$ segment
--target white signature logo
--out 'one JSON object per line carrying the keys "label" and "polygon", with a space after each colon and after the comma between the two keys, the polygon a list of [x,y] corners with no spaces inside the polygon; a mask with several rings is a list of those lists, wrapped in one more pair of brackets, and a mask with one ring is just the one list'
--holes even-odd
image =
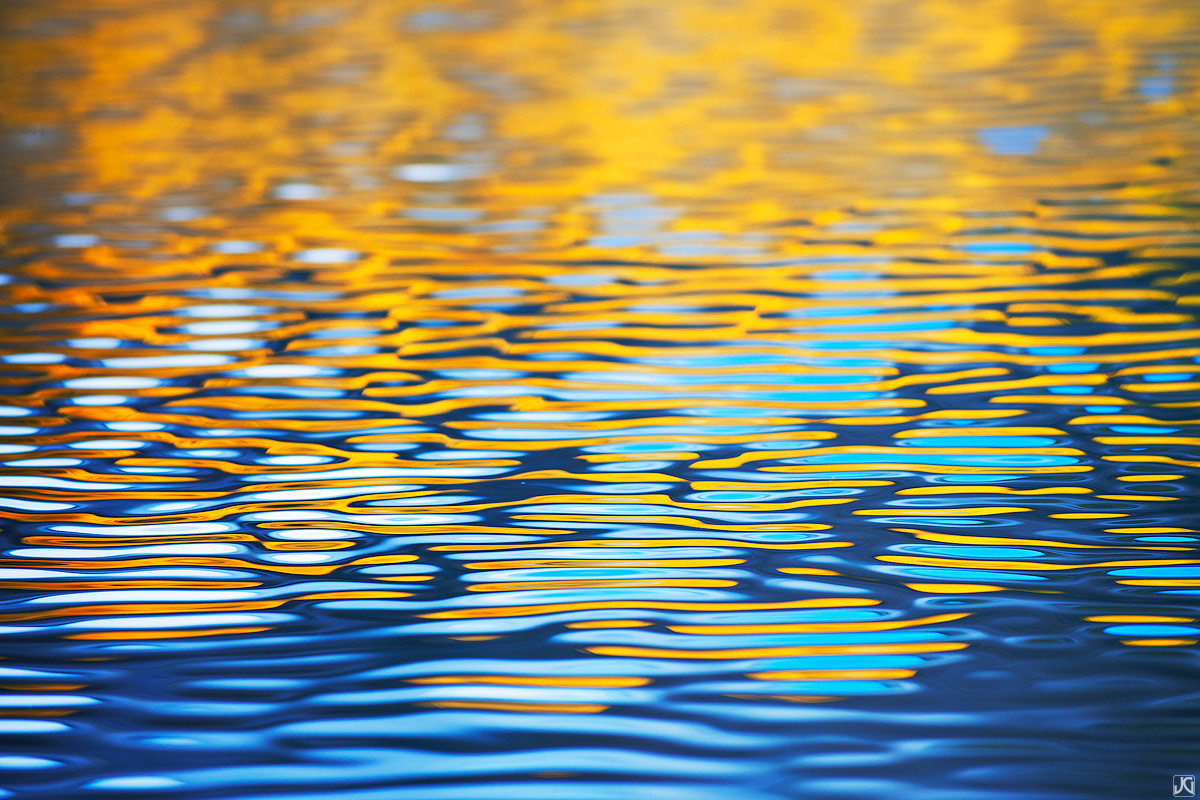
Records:
{"label": "white signature logo", "polygon": [[1172,796],[1176,798],[1191,798],[1195,797],[1195,775],[1174,775],[1172,782]]}

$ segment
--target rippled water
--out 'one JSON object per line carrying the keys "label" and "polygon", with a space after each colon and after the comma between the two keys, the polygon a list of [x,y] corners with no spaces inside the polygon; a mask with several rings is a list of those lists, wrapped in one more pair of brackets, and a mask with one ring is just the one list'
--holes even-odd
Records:
{"label": "rippled water", "polygon": [[1195,480],[1200,471],[1198,4],[1147,0],[744,2],[488,2],[8,0],[0,43],[4,272],[0,517],[6,521],[0,713],[0,797],[210,800],[753,800],[921,797],[936,800],[1170,797],[1171,775],[1200,772]]}

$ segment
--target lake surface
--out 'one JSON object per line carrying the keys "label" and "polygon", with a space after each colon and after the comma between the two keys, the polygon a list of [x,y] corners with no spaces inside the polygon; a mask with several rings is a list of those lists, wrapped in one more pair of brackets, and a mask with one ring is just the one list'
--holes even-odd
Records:
{"label": "lake surface", "polygon": [[1121,0],[513,2],[9,0],[0,14],[0,280],[0,514],[6,534],[0,573],[0,796],[29,800],[1014,800],[1171,797],[1173,775],[1200,773],[1198,481],[1200,474],[1200,3]]}

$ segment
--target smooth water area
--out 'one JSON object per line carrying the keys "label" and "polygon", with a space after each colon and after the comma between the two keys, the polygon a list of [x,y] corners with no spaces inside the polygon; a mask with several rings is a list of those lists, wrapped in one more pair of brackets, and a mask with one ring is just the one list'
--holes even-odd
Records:
{"label": "smooth water area", "polygon": [[997,800],[1171,797],[1172,775],[1200,773],[1197,477],[1200,473],[1200,81],[1200,3],[1165,0],[743,2],[592,0],[419,3],[360,0],[8,0],[0,14],[0,273],[0,516],[5,526],[0,627],[0,796],[31,800],[845,800]]}

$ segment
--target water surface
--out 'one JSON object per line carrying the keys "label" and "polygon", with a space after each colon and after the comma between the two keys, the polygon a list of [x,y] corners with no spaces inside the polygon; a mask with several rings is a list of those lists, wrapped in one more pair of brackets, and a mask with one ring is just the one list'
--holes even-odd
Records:
{"label": "water surface", "polygon": [[1198,4],[1168,1],[786,2],[486,2],[10,0],[0,40],[3,273],[0,482],[5,600],[0,628],[0,796],[34,800],[784,800],[1169,798],[1172,774],[1200,773],[1197,476],[1200,472]]}

